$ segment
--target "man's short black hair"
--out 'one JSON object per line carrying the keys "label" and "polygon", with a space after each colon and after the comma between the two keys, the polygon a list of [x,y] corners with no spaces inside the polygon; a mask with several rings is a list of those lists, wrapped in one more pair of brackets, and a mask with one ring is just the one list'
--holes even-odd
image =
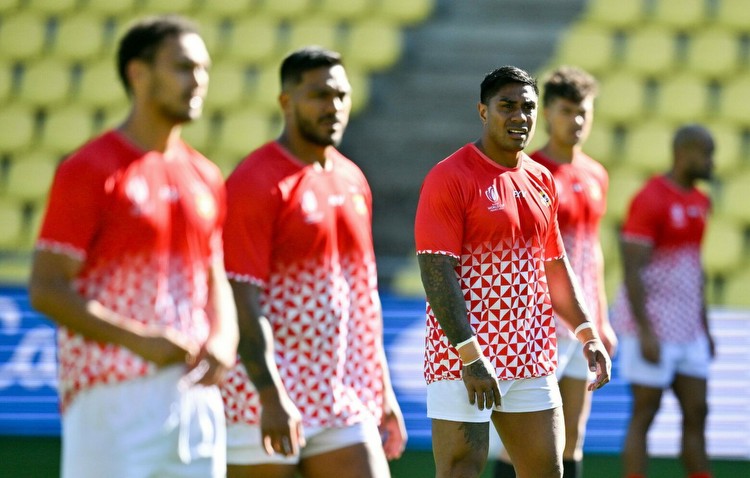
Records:
{"label": "man's short black hair", "polygon": [[342,59],[340,53],[317,46],[307,46],[291,52],[282,62],[280,69],[280,79],[282,90],[289,86],[298,84],[302,81],[302,77],[305,72],[322,67],[330,67],[338,65],[342,65]]}
{"label": "man's short black hair", "polygon": [[481,103],[486,104],[505,85],[513,83],[518,83],[531,86],[538,97],[539,91],[536,79],[523,69],[513,66],[506,65],[498,68],[487,74],[481,84],[480,89],[480,99]]}

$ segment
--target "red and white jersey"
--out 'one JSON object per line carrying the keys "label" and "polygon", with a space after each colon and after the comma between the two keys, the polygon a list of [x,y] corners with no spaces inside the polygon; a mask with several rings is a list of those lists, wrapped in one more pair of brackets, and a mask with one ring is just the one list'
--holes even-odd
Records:
{"label": "red and white jersey", "polygon": [[[236,281],[246,281],[262,287],[261,304],[273,330],[276,363],[289,396],[301,412],[305,426],[339,427],[359,422],[370,415],[380,419],[383,404],[382,319],[371,231],[371,192],[365,177],[356,165],[335,150],[328,158],[326,167],[301,162],[276,142],[271,142],[250,154],[227,179],[228,217],[225,233],[225,263],[229,277]],[[229,423],[243,422],[253,424],[259,421],[259,398],[242,365],[238,364],[230,373],[222,388]]]}
{"label": "red and white jersey", "polygon": [[[210,318],[207,311],[209,267],[212,262],[222,260],[221,229],[225,215],[225,193],[220,170],[200,154],[181,142],[165,154],[140,150],[115,131],[109,131],[85,145],[61,164],[55,176],[37,248],[67,254],[84,262],[74,282],[75,287],[85,299],[94,300],[121,315],[144,323],[179,330],[201,343],[208,337]],[[60,391],[63,410],[69,405],[77,392],[95,385],[122,381],[153,373],[157,367],[122,347],[94,342],[61,326],[59,335]]]}
{"label": "red and white jersey", "polygon": [[[584,299],[593,321],[600,325],[604,319],[603,315],[607,310],[600,310],[600,299],[603,269],[603,259],[599,234],[600,223],[606,209],[606,196],[608,188],[608,175],[606,169],[599,163],[582,152],[576,153],[571,163],[559,163],[545,156],[542,151],[536,151],[531,158],[548,168],[555,178],[559,200],[557,217],[567,256],[574,271],[581,285]],[[574,335],[556,315],[557,337],[564,336],[571,340],[575,340]]]}
{"label": "red and white jersey", "polygon": [[[516,168],[505,168],[488,158],[474,144],[468,144],[430,170],[423,184],[417,209],[415,230],[417,254],[444,254],[459,259],[456,274],[464,293],[469,321],[486,356],[496,368],[498,378],[505,380],[544,376],[553,373],[556,367],[556,344],[554,319],[543,262],[564,257],[564,248],[556,220],[557,195],[554,179],[548,170],[524,155]],[[461,366],[458,354],[439,325],[428,302],[425,374],[427,383],[442,380],[461,380]]]}
{"label": "red and white jersey", "polygon": [[[651,178],[632,201],[622,231],[622,240],[630,242],[640,242],[653,247],[651,259],[641,273],[646,295],[645,309],[654,331],[660,340],[668,342],[689,342],[705,333],[702,321],[703,299],[703,272],[700,249],[707,218],[710,210],[710,198],[696,188],[681,189],[665,176]],[[637,328],[624,287],[620,291],[614,305],[612,321],[616,332],[626,335],[637,335]]]}

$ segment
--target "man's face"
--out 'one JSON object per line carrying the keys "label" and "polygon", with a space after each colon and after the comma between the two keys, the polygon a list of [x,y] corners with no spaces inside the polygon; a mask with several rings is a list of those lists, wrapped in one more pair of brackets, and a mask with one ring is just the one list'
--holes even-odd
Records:
{"label": "man's face", "polygon": [[594,97],[587,97],[579,103],[560,97],[556,97],[543,109],[550,140],[554,143],[572,147],[578,145],[583,144],[589,135],[593,121],[594,105]]}
{"label": "man's face", "polygon": [[505,84],[489,101],[487,105],[479,103],[479,112],[484,124],[484,134],[487,140],[491,141],[496,149],[511,152],[517,152],[523,150],[532,138],[537,114],[538,100],[537,94],[531,86],[518,83]]}
{"label": "man's face", "polygon": [[695,140],[684,150],[682,154],[687,165],[688,172],[692,179],[697,180],[701,179],[706,180],[711,179],[713,172],[713,165],[714,143],[712,139],[709,135]]}
{"label": "man's face", "polygon": [[176,123],[182,123],[199,118],[202,112],[204,99],[207,91],[209,79],[208,69],[210,65],[210,57],[203,41],[199,35],[191,33],[167,38],[158,49],[152,63],[148,66],[146,94],[148,102],[161,114]]}
{"label": "man's face", "polygon": [[321,146],[339,146],[348,123],[351,110],[351,86],[348,80],[344,67],[340,65],[330,67],[323,67],[307,71],[302,76],[302,80],[299,84],[291,86],[287,91],[282,92],[282,96],[286,95],[287,101],[283,101],[285,118],[288,126],[297,129],[300,135],[309,142]]}

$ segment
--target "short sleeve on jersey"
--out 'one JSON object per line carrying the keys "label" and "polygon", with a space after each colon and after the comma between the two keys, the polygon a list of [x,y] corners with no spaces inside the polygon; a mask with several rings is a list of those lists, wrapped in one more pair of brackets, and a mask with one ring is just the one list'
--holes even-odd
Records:
{"label": "short sleeve on jersey", "polygon": [[47,210],[40,233],[40,241],[53,243],[70,248],[83,256],[88,248],[89,243],[96,233],[102,216],[101,209],[105,206],[104,202],[106,185],[104,180],[105,176],[91,166],[90,162],[84,161],[82,157],[75,156],[61,163],[55,176],[49,196]]}
{"label": "short sleeve on jersey", "polygon": [[265,283],[268,279],[271,266],[274,224],[279,204],[278,192],[267,182],[260,181],[245,162],[231,174],[226,183],[227,205],[227,214],[223,237],[225,266],[229,277],[235,280]]}
{"label": "short sleeve on jersey", "polygon": [[426,178],[422,186],[416,213],[415,228],[416,253],[446,254],[459,258],[462,250],[464,219],[464,211],[460,195],[460,189],[456,187],[435,169]]}
{"label": "short sleeve on jersey", "polygon": [[662,199],[648,193],[653,188],[647,188],[642,190],[634,197],[630,205],[626,219],[622,229],[623,239],[652,244],[656,239],[660,225],[664,219],[664,215],[661,207]]}

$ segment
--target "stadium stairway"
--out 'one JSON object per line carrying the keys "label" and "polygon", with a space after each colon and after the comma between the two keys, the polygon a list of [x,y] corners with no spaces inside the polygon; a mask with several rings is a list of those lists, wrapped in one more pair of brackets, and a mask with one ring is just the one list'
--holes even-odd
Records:
{"label": "stadium stairway", "polygon": [[[479,0],[465,1],[439,0],[430,19],[406,30],[405,51],[396,67],[375,75],[371,82],[371,96],[368,108],[351,121],[341,148],[365,171],[374,192],[374,233],[382,284],[387,284],[391,276],[400,268],[413,249],[413,219],[421,181],[431,166],[466,143],[476,138],[480,130],[476,109],[480,82],[486,73],[498,66],[512,64],[534,73],[546,63],[552,54],[561,31],[580,14],[585,4],[585,0]],[[529,28],[529,17],[534,19],[534,28]]]}

